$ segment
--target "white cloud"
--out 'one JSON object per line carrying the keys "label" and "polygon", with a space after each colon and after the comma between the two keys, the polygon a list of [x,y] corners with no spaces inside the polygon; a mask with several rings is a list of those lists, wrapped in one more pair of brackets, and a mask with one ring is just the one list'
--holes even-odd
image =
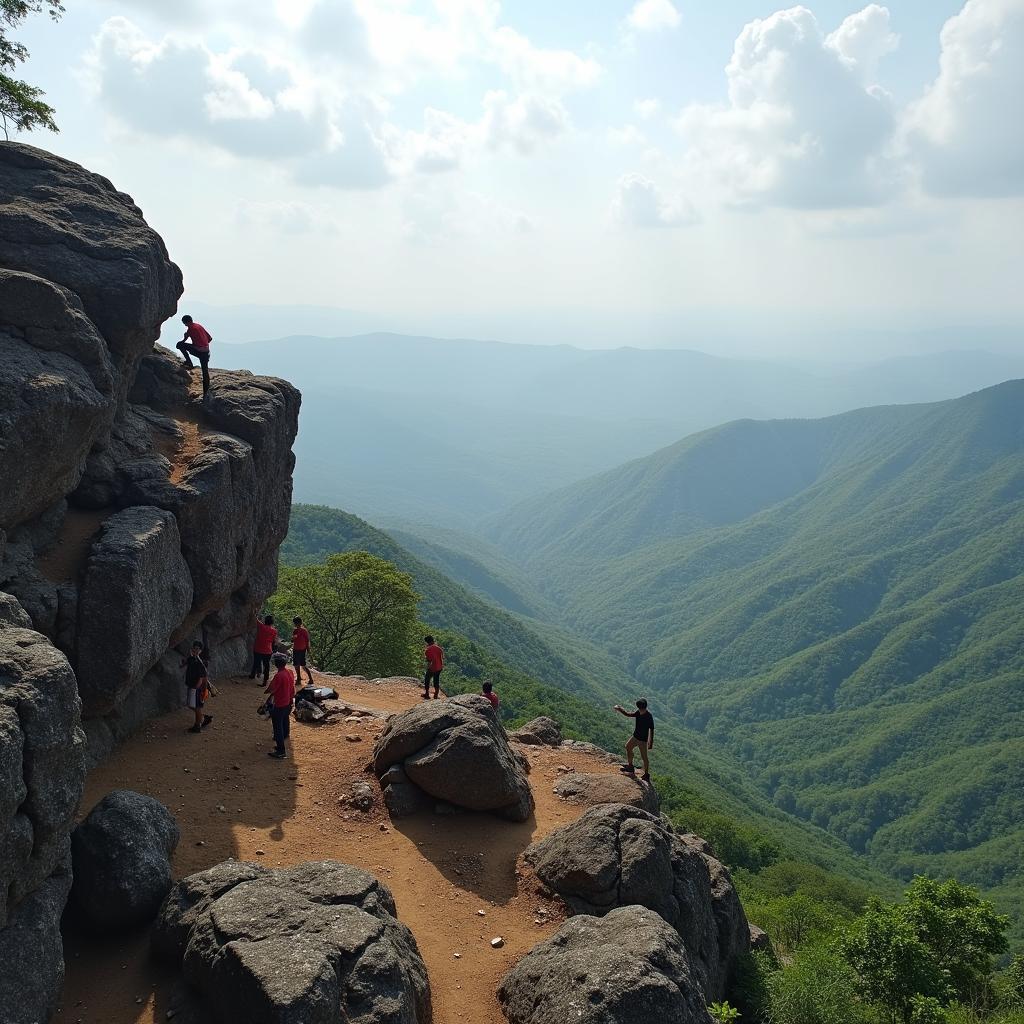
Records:
{"label": "white cloud", "polygon": [[894,187],[894,168],[889,152],[896,122],[888,95],[865,80],[864,60],[879,53],[879,14],[864,15],[869,31],[856,16],[826,40],[812,12],[799,6],[747,24],[738,38],[727,71],[729,102],[722,105],[691,105],[681,116],[677,125],[689,144],[688,164],[709,181],[726,189],[731,199],[742,204],[817,209],[875,204],[887,200]]}
{"label": "white cloud", "polygon": [[1024,195],[1024,132],[1020,127],[1021,101],[1024,96],[1024,0],[968,0],[961,12],[946,23],[941,33],[940,73],[920,101],[908,112],[907,135],[912,154],[919,163],[924,188],[935,194],[983,197]]}
{"label": "white cloud", "polygon": [[644,145],[647,141],[643,132],[633,124],[627,124],[619,128],[609,128],[607,135],[609,142],[614,145],[626,147],[635,147]]}
{"label": "white cloud", "polygon": [[623,226],[637,228],[662,228],[686,226],[695,223],[697,218],[692,206],[681,197],[668,199],[653,181],[641,175],[633,173],[626,175],[619,180],[616,193],[611,206],[611,214],[614,221]]}
{"label": "white cloud", "polygon": [[497,150],[507,145],[524,154],[529,154],[566,132],[569,126],[569,116],[563,104],[555,98],[528,93],[513,97],[500,90],[488,92],[484,99],[485,112],[482,124],[483,133],[488,145]]}
{"label": "white cloud", "polygon": [[490,240],[497,236],[513,237],[530,234],[537,228],[535,221],[523,212],[515,209],[475,192],[464,193],[428,187],[414,192],[405,198],[403,230],[406,237],[418,243],[431,244],[442,242],[464,240]]}
{"label": "white cloud", "polygon": [[631,10],[626,19],[626,23],[629,28],[637,32],[651,32],[677,28],[681,21],[681,16],[671,0],[639,0]]}
{"label": "white cloud", "polygon": [[595,59],[581,57],[573,51],[537,48],[525,36],[508,27],[499,27],[493,31],[490,41],[495,60],[521,88],[559,94],[593,85],[601,75],[601,66]]}
{"label": "white cloud", "polygon": [[334,233],[339,229],[337,223],[323,212],[322,207],[295,200],[280,200],[260,201],[242,200],[236,208],[236,217],[239,225],[268,231],[271,235],[280,234],[289,235],[313,233],[319,231]]}
{"label": "white cloud", "polygon": [[660,112],[661,106],[660,101],[656,98],[646,98],[635,102],[633,106],[637,116],[644,120],[650,120],[656,116]]}
{"label": "white cloud", "polygon": [[873,3],[860,11],[847,17],[839,27],[827,37],[826,44],[837,52],[852,66],[858,69],[866,80],[873,82],[879,61],[885,56],[898,48],[900,38],[890,30],[890,13],[887,8]]}

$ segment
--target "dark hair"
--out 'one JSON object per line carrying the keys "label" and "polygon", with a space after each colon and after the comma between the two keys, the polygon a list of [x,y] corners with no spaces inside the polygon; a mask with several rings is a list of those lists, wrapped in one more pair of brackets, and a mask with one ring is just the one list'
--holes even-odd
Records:
{"label": "dark hair", "polygon": [[186,314],[182,316],[182,322],[186,324],[190,324],[194,321],[191,316]]}
{"label": "dark hair", "polygon": [[648,704],[647,699],[641,698],[635,702],[638,709],[643,710],[647,708]]}
{"label": "dark hair", "polygon": [[430,635],[424,636],[424,642],[430,645],[434,644],[434,637]]}
{"label": "dark hair", "polygon": [[297,616],[293,618],[293,624],[299,627],[302,623],[302,618],[298,616]]}
{"label": "dark hair", "polygon": [[276,666],[280,667],[284,667],[287,663],[287,658],[283,653],[278,653],[273,656],[273,661]]}
{"label": "dark hair", "polygon": [[202,640],[196,639],[191,643],[191,649],[194,650],[198,648],[201,650],[205,647]]}
{"label": "dark hair", "polygon": [[274,621],[273,615],[267,614],[264,619],[264,624],[268,625],[272,625]]}
{"label": "dark hair", "polygon": [[492,692],[493,686],[492,682],[484,682],[482,685],[482,689],[484,693],[488,693]]}

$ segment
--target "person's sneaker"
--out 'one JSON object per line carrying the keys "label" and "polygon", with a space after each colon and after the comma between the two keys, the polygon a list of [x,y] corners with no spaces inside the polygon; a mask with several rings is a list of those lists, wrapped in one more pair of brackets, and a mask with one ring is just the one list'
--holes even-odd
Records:
{"label": "person's sneaker", "polygon": [[201,726],[194,725],[187,730],[187,732],[192,733],[197,733],[201,732]]}
{"label": "person's sneaker", "polygon": [[200,728],[204,728],[210,724],[213,719],[213,715],[204,715],[202,724]]}
{"label": "person's sneaker", "polygon": [[620,771],[631,774],[635,774],[635,768],[631,765],[620,765]]}
{"label": "person's sneaker", "polygon": [[266,756],[276,759],[281,759],[285,758],[286,754],[284,752],[272,751]]}

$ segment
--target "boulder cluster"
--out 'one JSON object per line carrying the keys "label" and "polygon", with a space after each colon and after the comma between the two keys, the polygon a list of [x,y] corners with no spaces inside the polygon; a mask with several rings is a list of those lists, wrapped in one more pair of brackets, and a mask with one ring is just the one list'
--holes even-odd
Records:
{"label": "boulder cluster", "polygon": [[215,675],[244,665],[252,614],[275,586],[277,551],[287,529],[299,395],[287,382],[219,371],[205,403],[194,394],[181,360],[154,343],[182,293],[182,275],[130,197],[76,164],[20,144],[0,143],[0,499],[0,1006],[16,1006],[27,1021],[50,1018],[64,971],[58,925],[70,887],[70,836],[86,770],[153,713],[181,705],[181,650],[194,636],[205,640]]}

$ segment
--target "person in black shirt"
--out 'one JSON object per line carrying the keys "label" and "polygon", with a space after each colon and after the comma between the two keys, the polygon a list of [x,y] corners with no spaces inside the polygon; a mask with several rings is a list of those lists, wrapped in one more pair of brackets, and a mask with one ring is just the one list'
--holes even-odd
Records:
{"label": "person in black shirt", "polygon": [[648,710],[648,702],[642,698],[635,701],[637,710],[633,712],[627,711],[620,705],[615,705],[614,710],[625,716],[635,719],[634,733],[626,744],[627,764],[622,766],[621,770],[628,773],[635,773],[635,768],[633,762],[634,750],[639,749],[644,769],[642,777],[643,781],[650,781],[648,751],[653,750],[654,734],[654,720],[652,715]]}
{"label": "person in black shirt", "polygon": [[208,673],[203,657],[203,643],[197,640],[192,643],[189,656],[184,663],[187,697],[186,702],[188,707],[194,711],[194,724],[188,731],[197,734],[212,721],[212,716],[204,713],[204,704],[209,692]]}

